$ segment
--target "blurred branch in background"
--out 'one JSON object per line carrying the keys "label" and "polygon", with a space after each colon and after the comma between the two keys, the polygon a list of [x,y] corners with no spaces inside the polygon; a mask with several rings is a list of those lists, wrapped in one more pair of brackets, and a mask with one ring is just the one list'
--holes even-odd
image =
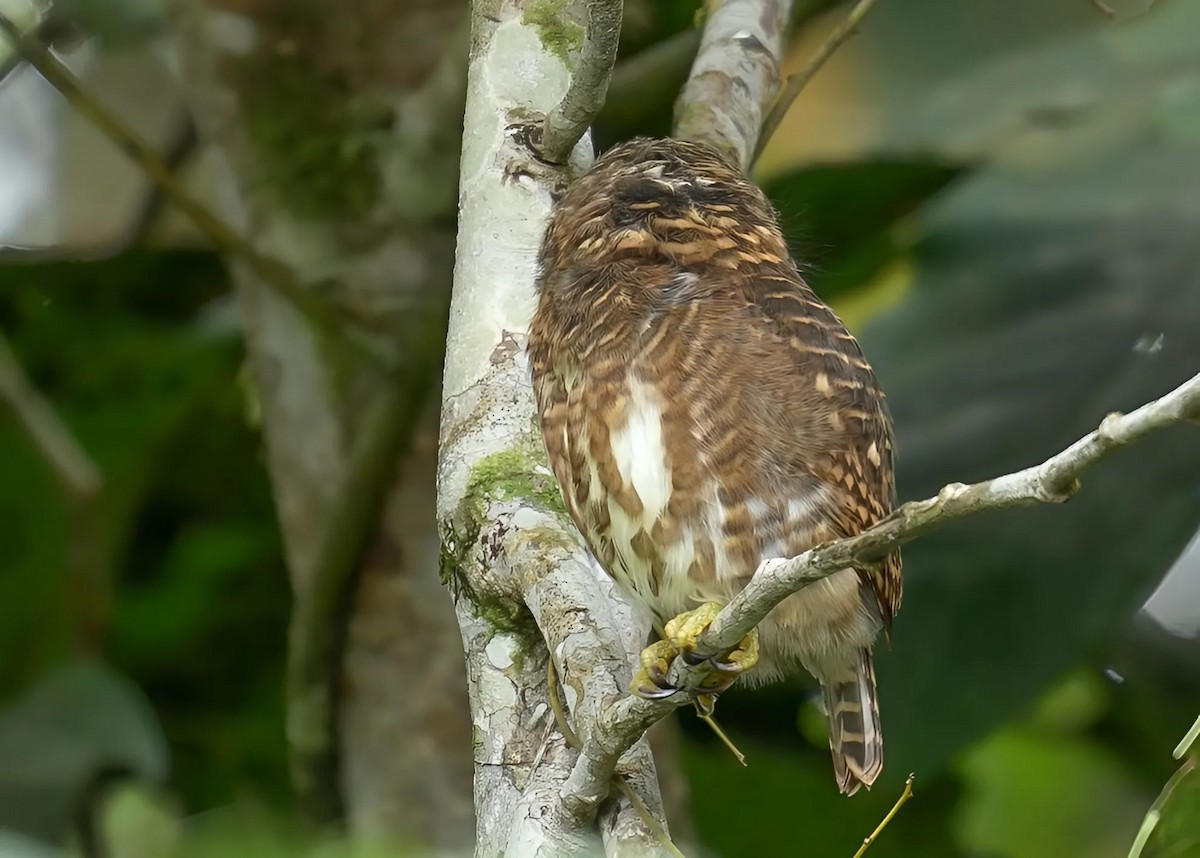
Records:
{"label": "blurred branch in background", "polygon": [[111,608],[111,576],[110,559],[103,549],[102,499],[103,481],[100,469],[71,431],[59,418],[51,405],[30,382],[6,339],[0,336],[0,400],[5,402],[64,490],[70,512],[70,533],[67,558],[67,570],[71,597],[73,642],[80,652],[95,654],[102,650]]}
{"label": "blurred branch in background", "polygon": [[325,525],[325,535],[312,576],[311,592],[295,606],[289,636],[287,675],[288,734],[292,750],[292,777],[301,796],[326,796],[314,812],[320,818],[336,818],[342,813],[341,798],[328,789],[338,781],[338,682],[342,675],[340,663],[353,610],[352,596],[357,575],[376,530],[399,457],[416,429],[432,379],[421,365],[411,378],[395,378],[395,384],[374,402],[363,419],[362,435],[346,466],[345,478]]}
{"label": "blurred branch in background", "polygon": [[98,494],[102,485],[100,470],[68,428],[59,419],[51,406],[30,383],[6,340],[0,337],[0,396],[10,407],[14,415],[41,454],[67,493],[77,502],[88,502]]}
{"label": "blurred branch in background", "polygon": [[[466,39],[464,7],[433,0],[390,0],[359,16],[334,5],[246,5],[233,12],[194,0],[178,5],[176,19],[185,88],[202,139],[215,146],[230,166],[251,240],[273,258],[323,284],[323,294],[357,329],[381,366],[309,324],[252,268],[237,271],[243,326],[262,414],[267,457],[295,595],[289,661],[288,731],[296,782],[304,809],[318,822],[347,821],[352,832],[454,849],[470,841],[470,730],[457,631],[437,579],[431,496],[433,488],[427,393],[436,386],[451,268]],[[238,34],[253,34],[250,50]]]}
{"label": "blurred branch in background", "polygon": [[853,538],[839,540],[810,550],[794,558],[764,562],[747,585],[717,616],[689,655],[693,664],[676,657],[669,675],[669,684],[680,691],[667,699],[649,700],[629,695],[603,711],[590,733],[564,793],[565,802],[596,795],[611,778],[618,759],[650,726],[680,706],[692,702],[708,674],[705,659],[725,657],[776,606],[790,594],[841,569],[863,567],[880,561],[894,550],[948,522],[986,511],[1045,503],[1065,503],[1079,488],[1079,476],[1118,449],[1173,425],[1200,418],[1200,377],[1199,373],[1172,392],[1126,415],[1111,413],[1096,430],[1042,464],[968,486],[957,482],[944,487],[934,498],[906,503],[887,518]]}
{"label": "blurred branch in background", "polygon": [[571,150],[587,130],[605,103],[620,40],[624,0],[587,0],[587,25],[580,57],[566,93],[561,100],[547,115],[541,127],[540,140],[534,140],[534,148],[542,158],[551,163],[564,163]]}
{"label": "blurred branch in background", "polygon": [[0,18],[7,22],[7,30],[9,38],[0,39],[0,85],[7,76],[21,64],[22,58],[18,41],[28,36],[35,38],[49,17],[48,5],[35,2],[31,0],[0,0]]}
{"label": "blurred branch in background", "polygon": [[0,28],[5,36],[4,43],[10,45],[44,77],[73,107],[90,120],[149,175],[171,202],[184,213],[218,250],[244,262],[264,281],[284,295],[315,325],[331,335],[340,330],[342,324],[328,305],[310,289],[301,286],[294,274],[283,264],[262,254],[248,241],[187,190],[153,150],[122,120],[106,108],[84,88],[74,74],[39,42],[35,34],[22,31],[15,22],[0,13]]}

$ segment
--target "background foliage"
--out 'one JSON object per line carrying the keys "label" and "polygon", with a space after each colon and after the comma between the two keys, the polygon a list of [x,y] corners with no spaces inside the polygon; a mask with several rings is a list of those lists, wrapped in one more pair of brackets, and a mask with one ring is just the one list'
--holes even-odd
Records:
{"label": "background foliage", "polygon": [[[901,499],[926,496],[948,481],[979,479],[1035,462],[1092,428],[1106,412],[1154,398],[1200,369],[1200,7],[1185,0],[1116,4],[1116,22],[1085,2],[909,0],[882,3],[860,35],[803,97],[763,160],[760,175],[816,288],[842,312],[880,372],[898,424]],[[100,811],[120,855],[296,854],[312,844],[289,820],[281,679],[290,595],[222,260],[191,242],[136,229],[133,239],[82,260],[77,246],[0,253],[0,326],[26,371],[104,471],[103,496],[86,510],[66,497],[14,421],[0,418],[0,857],[72,845],[71,821],[88,786],[131,775],[135,786],[105,791]],[[1013,512],[960,524],[906,549],[907,599],[880,671],[890,764],[880,789],[847,802],[833,791],[819,718],[802,684],[723,699],[723,719],[751,759],[742,770],[685,716],[683,756],[698,836],[708,852],[721,855],[850,854],[892,802],[906,773],[918,772],[917,796],[876,847],[877,855],[1102,858],[1125,855],[1146,808],[1176,766],[1168,753],[1197,713],[1200,568],[1196,551],[1174,568],[1167,610],[1135,615],[1185,549],[1200,521],[1200,460],[1195,429],[1178,429],[1107,462],[1067,507]],[[686,63],[660,63],[644,87],[617,88],[596,131],[601,142],[662,131]],[[695,3],[629,0],[623,59],[689,35]],[[1193,776],[1174,794],[1147,856],[1200,855],[1200,787]],[[140,44],[150,6],[137,4],[136,26],[104,25]],[[70,206],[90,188],[84,179],[44,205]],[[1167,630],[1154,617],[1190,620]]]}

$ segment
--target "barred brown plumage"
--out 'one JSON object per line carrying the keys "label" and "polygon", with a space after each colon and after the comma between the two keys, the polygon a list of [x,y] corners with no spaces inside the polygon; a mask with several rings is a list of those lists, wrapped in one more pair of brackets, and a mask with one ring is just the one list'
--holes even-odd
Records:
{"label": "barred brown plumage", "polygon": [[[668,641],[647,649],[635,687],[652,696],[665,682],[665,665],[698,636],[712,616],[708,605],[725,603],[745,585],[763,559],[793,556],[825,541],[856,534],[890,513],[894,500],[892,426],[875,374],[839,318],[805,285],[780,232],[777,215],[762,192],[717,151],[703,145],[667,139],[637,139],[611,149],[570,188],[555,208],[541,248],[538,305],[528,342],[545,446],[568,510],[600,563],[665,626]],[[749,640],[713,678],[718,693],[745,669],[749,681],[769,681],[803,666],[823,684],[837,783],[846,794],[873,783],[883,765],[871,648],[880,628],[888,630],[901,601],[901,565],[898,553],[876,568],[843,570],[787,598],[759,626],[759,639]]]}

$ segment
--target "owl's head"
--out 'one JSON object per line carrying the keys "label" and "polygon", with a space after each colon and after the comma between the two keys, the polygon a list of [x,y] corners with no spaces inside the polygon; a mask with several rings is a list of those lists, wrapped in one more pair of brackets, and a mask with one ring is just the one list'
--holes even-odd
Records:
{"label": "owl's head", "polygon": [[779,263],[787,258],[787,251],[778,227],[778,217],[763,193],[727,158],[708,145],[663,138],[637,138],[609,149],[567,192],[554,209],[542,246],[540,261],[544,272],[567,265],[607,265],[631,258],[666,262],[688,269],[708,265],[727,270],[765,261]]}

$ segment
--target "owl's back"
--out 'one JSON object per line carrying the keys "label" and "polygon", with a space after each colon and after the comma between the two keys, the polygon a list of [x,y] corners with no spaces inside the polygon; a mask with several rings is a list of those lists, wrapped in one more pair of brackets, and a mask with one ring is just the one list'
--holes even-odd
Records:
{"label": "owl's back", "polygon": [[[890,423],[873,373],[842,323],[803,283],[779,231],[775,214],[761,192],[712,150],[676,141],[633,141],[605,155],[559,203],[543,244],[538,308],[528,343],[546,446],[569,511],[601,563],[663,620],[705,601],[727,601],[765,559],[795,555],[817,543],[856,532],[890,512],[892,501]],[[865,581],[867,608],[877,613],[874,628],[890,619],[899,601],[899,565]],[[844,622],[853,625],[862,609],[844,597]]]}

